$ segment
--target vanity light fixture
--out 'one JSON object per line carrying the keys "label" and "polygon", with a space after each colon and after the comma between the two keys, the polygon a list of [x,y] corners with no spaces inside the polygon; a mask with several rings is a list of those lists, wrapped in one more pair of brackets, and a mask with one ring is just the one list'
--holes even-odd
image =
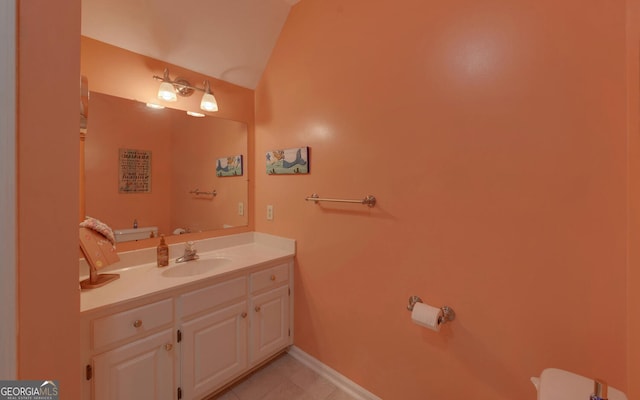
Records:
{"label": "vanity light fixture", "polygon": [[164,73],[164,77],[162,78],[155,76],[153,78],[163,80],[159,88],[157,97],[162,100],[169,102],[173,102],[177,101],[176,90],[173,83],[169,77],[169,72],[167,68],[165,68]]}
{"label": "vanity light fixture", "polygon": [[182,78],[177,78],[173,81],[170,77],[168,68],[165,68],[162,77],[154,75],[153,78],[162,82],[158,91],[158,98],[165,101],[172,102],[177,101],[177,95],[184,97],[191,96],[195,90],[204,92],[201,102],[200,107],[203,111],[214,112],[218,111],[218,107],[217,102],[211,90],[209,80],[204,81],[204,87],[202,88],[196,86],[192,86],[188,81]]}
{"label": "vanity light fixture", "polygon": [[204,81],[205,89],[205,93],[202,98],[200,108],[205,111],[214,112],[218,111],[218,107],[217,102],[210,88],[209,81]]}

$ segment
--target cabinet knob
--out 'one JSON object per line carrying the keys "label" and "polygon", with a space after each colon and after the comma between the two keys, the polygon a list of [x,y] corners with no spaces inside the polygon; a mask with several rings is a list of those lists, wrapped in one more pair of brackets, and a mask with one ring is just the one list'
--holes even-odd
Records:
{"label": "cabinet knob", "polygon": [[260,312],[261,308],[260,306],[256,306],[255,309],[256,312]]}
{"label": "cabinet knob", "polygon": [[170,343],[168,343],[164,345],[165,350],[167,351],[171,351],[173,347],[174,346]]}
{"label": "cabinet knob", "polygon": [[242,312],[241,316],[242,318],[246,318],[247,317],[247,313],[246,312]]}
{"label": "cabinet knob", "polygon": [[270,278],[271,281],[275,281],[276,280],[276,276],[275,275],[271,275]]}
{"label": "cabinet knob", "polygon": [[143,323],[142,324],[142,320],[136,320],[133,322],[133,326],[136,328],[137,328],[141,327]]}

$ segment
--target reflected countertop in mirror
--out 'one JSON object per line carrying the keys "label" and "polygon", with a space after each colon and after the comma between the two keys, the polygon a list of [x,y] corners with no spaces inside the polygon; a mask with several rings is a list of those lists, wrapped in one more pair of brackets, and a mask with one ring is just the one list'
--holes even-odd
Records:
{"label": "reflected countertop in mirror", "polygon": [[[247,127],[245,123],[208,116],[201,118],[189,116],[183,111],[168,108],[153,109],[140,102],[93,92],[90,97],[90,115],[84,145],[85,171],[85,194],[86,214],[103,221],[114,229],[132,228],[135,221],[139,227],[157,226],[160,234],[170,235],[176,232],[201,232],[248,225],[248,182],[246,169],[247,151]],[[123,190],[126,173],[133,174],[132,163],[127,164],[122,154],[141,154],[148,156],[149,162],[137,166],[137,174],[145,181],[141,188],[131,191]],[[233,166],[242,168],[243,174],[225,176],[221,169],[231,170]],[[197,189],[205,194],[191,193]],[[215,191],[216,195],[207,194]]]}

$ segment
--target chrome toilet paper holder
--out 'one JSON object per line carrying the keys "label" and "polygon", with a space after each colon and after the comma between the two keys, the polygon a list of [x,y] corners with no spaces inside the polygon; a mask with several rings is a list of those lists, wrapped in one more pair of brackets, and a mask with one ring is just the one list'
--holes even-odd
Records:
{"label": "chrome toilet paper holder", "polygon": [[[439,308],[442,310],[442,316],[438,318],[438,323],[441,324],[454,320],[456,315],[454,311],[450,306],[444,306]],[[409,299],[409,303],[407,307],[408,311],[413,311],[414,307],[416,303],[423,303],[423,300],[418,296],[410,296]]]}

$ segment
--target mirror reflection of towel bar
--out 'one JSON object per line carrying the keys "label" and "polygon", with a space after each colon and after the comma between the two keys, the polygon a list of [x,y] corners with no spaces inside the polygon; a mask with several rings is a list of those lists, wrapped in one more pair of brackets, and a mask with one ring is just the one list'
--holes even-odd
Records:
{"label": "mirror reflection of towel bar", "polygon": [[203,195],[214,196],[214,198],[217,194],[216,190],[213,190],[209,192],[205,191],[201,191],[197,188],[194,190],[192,190],[188,193],[196,195]]}
{"label": "mirror reflection of towel bar", "polygon": [[305,198],[306,201],[314,201],[316,204],[321,201],[330,202],[354,203],[366,205],[369,207],[374,207],[376,204],[376,198],[372,195],[366,196],[363,200],[345,199],[321,198],[315,193],[310,196]]}

